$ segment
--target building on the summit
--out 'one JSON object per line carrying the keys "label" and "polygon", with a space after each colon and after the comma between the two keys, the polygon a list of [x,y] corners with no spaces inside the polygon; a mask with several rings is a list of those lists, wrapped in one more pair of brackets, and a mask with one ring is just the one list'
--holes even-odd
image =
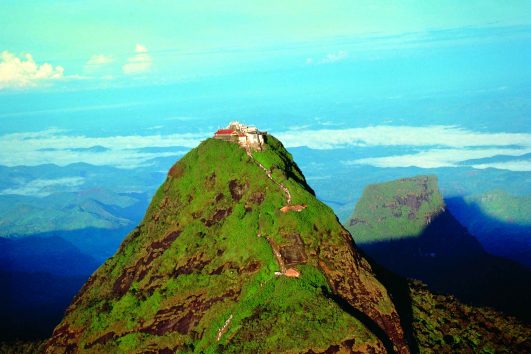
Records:
{"label": "building on the summit", "polygon": [[236,121],[232,121],[226,128],[220,129],[214,133],[214,138],[216,139],[228,141],[236,143],[243,147],[256,149],[257,150],[261,150],[264,143],[264,136],[268,133],[260,131],[256,128],[257,127],[244,125]]}

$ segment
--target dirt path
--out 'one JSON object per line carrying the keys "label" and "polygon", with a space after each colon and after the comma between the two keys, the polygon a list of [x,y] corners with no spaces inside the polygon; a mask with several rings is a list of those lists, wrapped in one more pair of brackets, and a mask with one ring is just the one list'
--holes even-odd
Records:
{"label": "dirt path", "polygon": [[[257,164],[266,174],[269,179],[283,190],[286,196],[287,205],[279,209],[284,213],[291,211],[295,211],[299,212],[306,208],[306,205],[298,205],[292,206],[291,203],[292,198],[289,190],[283,183],[275,181],[272,176],[271,171],[266,168],[252,156],[251,149],[247,146],[245,150],[247,154],[255,164]],[[277,275],[284,275],[290,277],[294,277],[298,278],[300,274],[296,269],[292,268],[287,268],[277,245],[273,240],[266,236],[266,240],[267,240],[274,254],[278,264],[280,268],[280,272],[276,272]],[[259,230],[257,237],[262,237],[261,229]]]}
{"label": "dirt path", "polygon": [[271,171],[266,168],[260,162],[256,161],[252,155],[251,151],[249,147],[245,147],[245,150],[247,154],[252,160],[252,161],[260,167],[266,173],[267,177],[283,190],[286,196],[287,204],[290,205],[292,199],[291,194],[289,190],[283,183],[275,181],[272,176]]}
{"label": "dirt path", "polygon": [[288,205],[281,208],[280,211],[284,213],[291,211],[300,212],[306,208],[308,206],[304,205]]}
{"label": "dirt path", "polygon": [[231,314],[228,319],[227,319],[222,327],[218,330],[217,337],[216,336],[217,341],[219,341],[224,333],[227,331],[228,327],[229,326],[231,321],[233,317],[233,315]]}

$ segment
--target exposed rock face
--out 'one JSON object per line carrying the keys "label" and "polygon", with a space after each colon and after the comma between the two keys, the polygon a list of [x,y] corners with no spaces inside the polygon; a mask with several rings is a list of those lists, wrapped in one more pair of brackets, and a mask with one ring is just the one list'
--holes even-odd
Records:
{"label": "exposed rock face", "polygon": [[[157,192],[141,224],[125,239],[117,253],[93,274],[73,301],[45,348],[48,353],[79,352],[179,352],[223,351],[230,352],[334,352],[342,350],[409,353],[400,319],[386,288],[378,281],[370,265],[358,252],[349,233],[340,225],[330,208],[318,201],[289,154],[275,138],[268,136],[263,151],[253,153],[253,159],[235,144],[209,139],[184,157],[171,168],[167,179]],[[294,204],[306,206],[297,212],[280,212],[286,201],[285,191],[278,186],[288,188]],[[275,246],[286,270],[284,276],[274,276],[281,268],[271,244]],[[257,163],[274,172],[269,177]]]}

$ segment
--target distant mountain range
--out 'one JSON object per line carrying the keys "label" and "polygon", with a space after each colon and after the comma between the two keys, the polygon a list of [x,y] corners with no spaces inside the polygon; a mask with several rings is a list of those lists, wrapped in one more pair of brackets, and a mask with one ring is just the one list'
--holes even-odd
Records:
{"label": "distant mountain range", "polygon": [[151,177],[138,171],[128,175],[122,170],[110,167],[102,167],[85,164],[76,164],[67,166],[45,165],[10,168],[0,166],[0,228],[0,237],[26,236],[52,232],[63,232],[90,228],[107,229],[116,229],[133,226],[141,217],[149,200],[145,191],[151,183],[160,183],[160,177]]}

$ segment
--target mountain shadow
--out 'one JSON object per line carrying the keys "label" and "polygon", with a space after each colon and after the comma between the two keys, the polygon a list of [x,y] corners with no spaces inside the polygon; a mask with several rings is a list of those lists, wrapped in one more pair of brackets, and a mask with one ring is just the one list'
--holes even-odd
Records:
{"label": "mountain shadow", "polygon": [[417,280],[407,279],[389,270],[382,266],[372,262],[373,268],[380,282],[385,285],[397,309],[409,345],[409,349],[411,353],[516,353],[524,353],[531,352],[530,327],[520,322],[513,317],[508,317],[490,308],[477,307],[464,304],[453,296],[433,293],[425,284]]}
{"label": "mountain shadow", "polygon": [[468,201],[461,197],[452,197],[450,198],[445,198],[445,203],[461,224],[465,225],[470,232],[476,237],[488,253],[515,261],[531,269],[531,225],[522,225],[517,222],[510,223],[502,220],[497,219],[485,213],[477,202],[473,201]]}
{"label": "mountain shadow", "polygon": [[[491,308],[478,306],[482,302],[478,301],[473,305],[467,305],[453,295],[440,293],[419,280],[409,279],[383,266],[381,262],[377,262],[363,250],[359,250],[370,262],[378,280],[385,286],[391,297],[399,315],[402,327],[411,353],[430,353],[515,352],[522,353],[531,351],[530,326],[513,317],[507,316]],[[517,298],[520,303],[515,309],[524,308],[525,295]],[[423,264],[418,264],[419,269]]]}
{"label": "mountain shadow", "polygon": [[487,253],[477,239],[472,236],[454,217],[447,209],[438,187],[437,177],[433,176],[416,176],[368,186],[364,191],[350,219],[346,225],[357,244],[365,253],[377,263],[403,276],[421,280],[426,283],[432,291],[454,295],[466,303],[482,306],[490,306],[529,322],[531,314],[527,301],[531,296],[531,271],[516,263]]}
{"label": "mountain shadow", "polygon": [[432,291],[455,295],[459,300],[472,305],[492,307],[528,322],[531,320],[531,308],[527,305],[531,296],[531,272],[517,263],[486,253],[480,244],[448,211],[444,211],[434,218],[419,235],[375,242],[357,244],[371,259],[387,268],[406,277],[422,280]]}
{"label": "mountain shadow", "polygon": [[14,239],[6,239],[0,238],[0,283],[2,287],[0,294],[0,340],[29,339],[39,339],[49,337],[54,327],[61,319],[66,308],[74,296],[93,271],[101,264],[91,257],[83,253],[69,242],[59,237],[25,237]]}

